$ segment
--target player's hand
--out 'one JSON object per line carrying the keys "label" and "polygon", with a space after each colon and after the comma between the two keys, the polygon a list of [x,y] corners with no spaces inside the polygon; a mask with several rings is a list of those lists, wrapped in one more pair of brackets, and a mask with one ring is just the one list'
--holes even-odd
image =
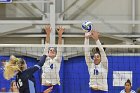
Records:
{"label": "player's hand", "polygon": [[91,36],[96,42],[99,38],[99,32],[95,31],[93,31],[91,32]]}
{"label": "player's hand", "polygon": [[60,25],[57,29],[58,36],[62,36],[63,32],[64,32],[64,28],[61,26]]}
{"label": "player's hand", "polygon": [[47,35],[50,35],[52,29],[51,29],[50,25],[46,25],[48,26],[44,26],[46,27],[44,28]]}
{"label": "player's hand", "polygon": [[87,38],[91,37],[91,32],[86,32],[85,34],[85,38],[89,39]]}
{"label": "player's hand", "polygon": [[53,87],[53,86],[49,88],[44,91],[44,93],[50,93],[52,91]]}

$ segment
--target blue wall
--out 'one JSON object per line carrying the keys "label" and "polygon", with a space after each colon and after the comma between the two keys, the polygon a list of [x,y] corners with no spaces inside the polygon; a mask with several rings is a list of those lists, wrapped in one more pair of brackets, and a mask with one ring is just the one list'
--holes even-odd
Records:
{"label": "blue wall", "polygon": [[64,93],[88,93],[89,87],[88,83],[89,81],[89,77],[87,65],[86,65],[84,57],[74,57],[76,58],[71,58],[67,61],[64,62],[64,85],[63,89]]}
{"label": "blue wall", "polygon": [[[89,75],[88,71],[87,66],[85,63],[85,61],[84,57],[73,57],[75,58],[71,58],[67,61],[65,61],[64,70],[65,71],[64,76],[64,93],[88,93],[88,89]],[[125,87],[113,87],[113,71],[132,71],[133,73],[133,85],[132,89],[136,90],[139,86],[140,88],[140,57],[138,56],[110,56],[108,57],[109,63],[109,68],[108,77],[109,93],[118,93]]]}
{"label": "blue wall", "polygon": [[113,71],[132,71],[133,73],[132,80],[133,78],[133,85],[132,89],[136,90],[139,86],[140,88],[140,57],[138,56],[121,56],[111,57],[112,56],[108,57],[109,63],[109,69],[108,80],[110,92],[108,93],[119,93],[120,90],[124,88],[122,87],[115,87],[111,86],[113,85],[113,79],[112,81],[113,75]]}
{"label": "blue wall", "polygon": [[[63,93],[88,93],[89,89],[88,83],[89,81],[89,75],[86,63],[85,62],[85,58],[81,56],[77,57],[70,58],[68,61],[62,61],[62,63],[60,71],[61,82],[63,90]],[[140,88],[140,57],[138,56],[110,56],[108,57],[109,63],[109,68],[108,79],[109,89],[109,93],[118,93],[124,88],[122,87],[113,87],[113,71],[133,71],[133,89],[136,90],[139,86]],[[8,91],[9,87],[10,81],[8,81],[4,80],[2,73],[1,71],[0,74],[0,88],[5,87],[6,87]],[[40,83],[40,79],[41,71],[39,71],[35,73],[36,80],[37,84],[37,88],[38,92],[39,92],[41,88]],[[27,61],[29,67],[30,66],[34,66],[32,65],[36,64],[37,60],[33,58],[27,57],[22,57]],[[4,59],[8,59],[8,57],[0,57],[0,60],[4,58]]]}

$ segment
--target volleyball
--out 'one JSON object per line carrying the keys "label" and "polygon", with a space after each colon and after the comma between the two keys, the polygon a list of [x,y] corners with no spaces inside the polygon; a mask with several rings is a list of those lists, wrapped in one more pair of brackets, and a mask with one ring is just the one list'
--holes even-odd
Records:
{"label": "volleyball", "polygon": [[89,33],[92,29],[92,22],[88,21],[85,21],[82,25],[82,29],[88,31]]}

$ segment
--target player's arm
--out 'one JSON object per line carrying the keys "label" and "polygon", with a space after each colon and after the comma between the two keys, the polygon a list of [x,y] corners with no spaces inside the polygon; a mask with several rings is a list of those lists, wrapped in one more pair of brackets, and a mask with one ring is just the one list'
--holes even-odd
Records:
{"label": "player's arm", "polygon": [[[90,48],[88,47],[83,48],[85,49],[85,59],[88,66],[90,66],[92,61],[93,61],[91,58],[90,52]],[[85,33],[85,38],[84,45],[89,45],[89,41],[90,33],[88,32],[89,33]]]}
{"label": "player's arm", "polygon": [[59,61],[57,62],[61,62],[62,58],[62,46],[61,48],[62,42],[62,35],[64,31],[64,29],[61,25],[57,30],[58,36],[58,44],[59,46],[57,48],[57,53],[56,57],[57,57]]}
{"label": "player's arm", "polygon": [[46,33],[46,38],[45,49],[43,54],[46,54],[48,57],[48,46],[50,42],[50,36],[51,30],[52,30],[50,26],[47,25],[47,27],[46,25],[44,29]]}
{"label": "player's arm", "polygon": [[47,56],[48,54],[48,46],[50,35],[51,30],[50,26],[46,26],[45,28],[46,36],[46,42],[44,50],[43,55],[40,59],[40,60],[37,64],[32,67],[29,68],[24,71],[24,74],[26,75],[23,75],[24,79],[28,78],[35,72],[40,69],[41,69],[41,68],[44,64]]}
{"label": "player's arm", "polygon": [[93,31],[91,35],[91,36],[95,41],[98,46],[101,56],[101,61],[104,63],[102,63],[105,68],[108,69],[108,60],[105,52],[103,48],[99,39],[99,33],[95,31]]}
{"label": "player's arm", "polygon": [[51,29],[50,25],[47,25],[47,27],[46,25],[44,29],[46,33],[46,43],[50,43],[50,34],[52,29]]}
{"label": "player's arm", "polygon": [[23,80],[25,80],[32,76],[37,70],[41,69],[41,68],[45,62],[46,58],[46,55],[43,55],[40,59],[40,61],[35,65],[34,66],[27,69],[23,72],[22,76]]}

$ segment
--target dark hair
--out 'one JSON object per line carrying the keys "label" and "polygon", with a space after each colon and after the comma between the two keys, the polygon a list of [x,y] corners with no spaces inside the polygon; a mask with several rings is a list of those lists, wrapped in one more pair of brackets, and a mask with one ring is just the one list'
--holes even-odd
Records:
{"label": "dark hair", "polygon": [[[95,54],[99,54],[101,57],[100,51],[98,47],[94,48],[92,48],[92,53]],[[105,52],[106,49],[107,48],[103,48]],[[104,45],[104,43],[100,43],[103,45]]]}
{"label": "dark hair", "polygon": [[50,49],[53,48],[54,48],[54,49],[57,54],[57,48],[55,47],[49,47],[48,49],[48,53]]}
{"label": "dark hair", "polygon": [[131,81],[129,79],[125,82],[125,86],[127,82],[128,83],[131,85]]}
{"label": "dark hair", "polygon": [[[94,48],[92,50],[93,55],[94,54],[99,54],[101,57],[100,51],[98,47]],[[105,52],[105,48],[103,48],[104,50]]]}
{"label": "dark hair", "polygon": [[96,47],[95,50],[94,54],[99,54],[101,56],[99,48]]}

